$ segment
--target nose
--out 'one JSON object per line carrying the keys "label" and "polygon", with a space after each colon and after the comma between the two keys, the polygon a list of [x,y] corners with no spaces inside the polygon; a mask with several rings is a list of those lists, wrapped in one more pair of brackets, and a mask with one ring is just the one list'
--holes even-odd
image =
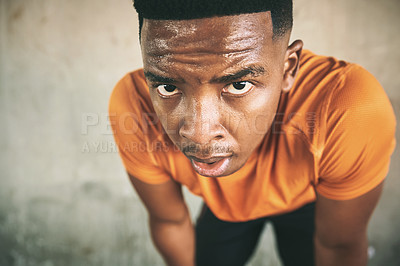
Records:
{"label": "nose", "polygon": [[226,134],[226,130],[221,123],[222,119],[222,115],[220,109],[219,99],[210,96],[199,99],[192,99],[185,107],[186,114],[180,123],[179,133],[181,137],[185,138],[196,144],[205,145],[210,144],[211,142],[220,140],[225,138]]}

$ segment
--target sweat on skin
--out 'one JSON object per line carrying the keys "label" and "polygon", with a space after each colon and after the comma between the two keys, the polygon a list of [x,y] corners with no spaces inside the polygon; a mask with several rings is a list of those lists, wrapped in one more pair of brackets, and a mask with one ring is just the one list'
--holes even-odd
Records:
{"label": "sweat on skin", "polygon": [[[155,111],[160,118],[161,124],[168,130],[170,139],[188,157],[196,171],[203,176],[216,177],[232,174],[242,167],[269,130],[274,119],[281,93],[288,91],[293,83],[298,57],[302,47],[302,41],[297,41],[287,50],[289,33],[285,36],[275,39],[273,35],[270,13],[260,12],[261,13],[215,18],[214,20],[200,19],[176,21],[144,20],[141,38],[144,72],[150,88],[150,94]],[[238,127],[242,120],[255,127]],[[196,153],[186,148],[196,146]]]}

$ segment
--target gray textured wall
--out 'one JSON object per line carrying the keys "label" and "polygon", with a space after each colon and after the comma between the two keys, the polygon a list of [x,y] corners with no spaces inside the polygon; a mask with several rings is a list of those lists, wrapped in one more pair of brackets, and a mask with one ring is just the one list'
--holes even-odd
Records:
{"label": "gray textured wall", "polygon": [[[112,87],[123,74],[142,65],[137,37],[137,21],[130,0],[63,1],[59,0],[0,0],[1,61],[0,74],[0,265],[140,265],[162,265],[162,261],[153,248],[147,232],[146,213],[129,184],[115,148],[107,121],[107,103]],[[378,78],[388,93],[398,116],[400,109],[400,42],[398,26],[400,22],[400,2],[396,0],[318,0],[296,0],[295,5],[295,26],[292,38],[303,38],[306,47],[318,53],[337,56],[363,65]],[[370,225],[370,240],[376,251],[369,265],[400,265],[400,247],[399,152],[398,148],[395,153],[383,196]],[[268,226],[260,246],[250,265],[278,265],[271,231]],[[199,205],[198,198],[187,195],[194,216]]]}

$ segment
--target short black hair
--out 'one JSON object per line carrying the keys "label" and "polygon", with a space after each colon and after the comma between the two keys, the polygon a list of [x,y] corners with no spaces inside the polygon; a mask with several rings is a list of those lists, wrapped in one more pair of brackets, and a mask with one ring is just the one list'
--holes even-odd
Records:
{"label": "short black hair", "polygon": [[272,20],[273,30],[274,37],[279,36],[283,36],[292,28],[293,22],[293,7],[292,0],[133,0],[135,8],[139,17],[139,34],[140,34],[144,18],[158,20],[183,20],[221,16],[232,15],[270,11]]}

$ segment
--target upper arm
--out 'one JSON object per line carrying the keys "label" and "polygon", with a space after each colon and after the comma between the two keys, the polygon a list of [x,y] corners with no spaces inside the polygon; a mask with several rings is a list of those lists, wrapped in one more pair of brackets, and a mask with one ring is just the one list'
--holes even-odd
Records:
{"label": "upper arm", "polygon": [[187,218],[188,212],[186,205],[184,201],[181,189],[181,185],[171,179],[161,184],[148,184],[134,177],[130,174],[128,174],[131,182],[145,206],[151,218],[161,222],[166,222],[179,223]]}
{"label": "upper arm", "polygon": [[315,217],[316,225],[316,239],[324,246],[333,248],[351,244],[363,240],[366,236],[367,225],[370,217],[379,199],[383,186],[383,182],[376,187],[362,196],[349,200],[344,200],[342,201],[329,199],[317,193],[316,210]]}

